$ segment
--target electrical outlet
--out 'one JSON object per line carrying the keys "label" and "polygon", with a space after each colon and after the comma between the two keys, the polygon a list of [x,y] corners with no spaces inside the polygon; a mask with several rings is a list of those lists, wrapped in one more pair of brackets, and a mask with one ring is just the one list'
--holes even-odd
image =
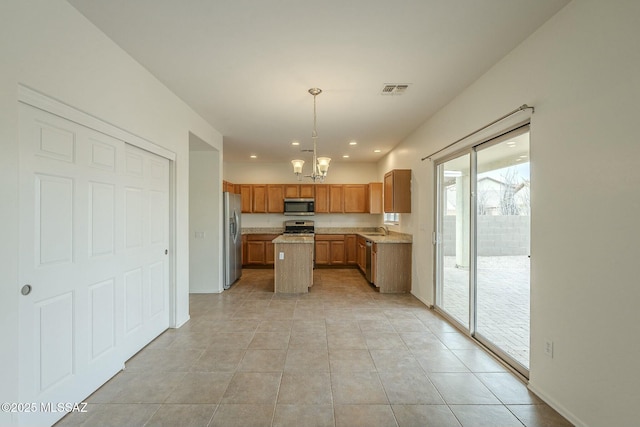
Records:
{"label": "electrical outlet", "polygon": [[553,341],[549,340],[548,339],[545,343],[545,350],[544,348],[545,355],[546,355],[551,358],[553,358]]}
{"label": "electrical outlet", "polygon": [[279,260],[284,260],[284,252],[279,252]]}

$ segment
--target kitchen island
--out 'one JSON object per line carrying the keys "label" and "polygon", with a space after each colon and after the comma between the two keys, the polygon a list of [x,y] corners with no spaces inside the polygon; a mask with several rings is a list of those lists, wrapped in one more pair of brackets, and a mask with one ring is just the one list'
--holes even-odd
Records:
{"label": "kitchen island", "polygon": [[307,293],[309,289],[313,284],[313,260],[314,236],[282,235],[276,238],[272,241],[274,245],[274,293]]}

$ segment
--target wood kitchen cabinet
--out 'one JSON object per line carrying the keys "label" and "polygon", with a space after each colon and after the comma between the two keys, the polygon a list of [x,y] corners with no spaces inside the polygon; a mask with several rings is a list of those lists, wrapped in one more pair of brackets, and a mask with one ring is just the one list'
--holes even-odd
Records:
{"label": "wood kitchen cabinet", "polygon": [[329,213],[344,213],[344,186],[339,184],[333,184],[329,186]]}
{"label": "wood kitchen cabinet", "polygon": [[384,211],[388,213],[411,213],[411,169],[395,169],[385,174],[384,179]]}
{"label": "wood kitchen cabinet", "polygon": [[329,213],[329,186],[325,184],[315,184],[315,213]]}
{"label": "wood kitchen cabinet", "polygon": [[375,183],[369,183],[368,188],[369,201],[368,212],[371,214],[383,214],[383,183],[377,182]]}
{"label": "wood kitchen cabinet", "polygon": [[284,184],[284,198],[314,198],[314,184]]}
{"label": "wood kitchen cabinet", "polygon": [[243,265],[250,266],[258,266],[273,265],[274,261],[274,244],[271,242],[279,235],[273,234],[249,234],[244,236],[243,237]]}
{"label": "wood kitchen cabinet", "polygon": [[267,212],[272,213],[284,213],[284,186],[275,184],[267,184]]}
{"label": "wood kitchen cabinet", "polygon": [[252,213],[267,213],[267,199],[268,201],[267,185],[265,184],[252,184]]}
{"label": "wood kitchen cabinet", "polygon": [[371,269],[372,267],[372,281],[379,290],[380,293],[405,293],[411,291],[412,250],[412,243],[376,243],[374,242],[372,246]]}
{"label": "wood kitchen cabinet", "polygon": [[356,241],[356,262],[363,275],[366,271],[366,242],[365,238],[361,236],[357,236]]}
{"label": "wood kitchen cabinet", "polygon": [[346,265],[345,242],[345,236],[336,234],[315,234],[315,259],[316,265]]}
{"label": "wood kitchen cabinet", "polygon": [[240,184],[240,191],[242,204],[241,213],[252,213],[252,185],[248,184]]}
{"label": "wood kitchen cabinet", "polygon": [[299,197],[304,198],[314,198],[315,196],[315,185],[313,184],[301,184],[299,187]]}
{"label": "wood kitchen cabinet", "polygon": [[344,240],[345,244],[345,261],[347,265],[353,265],[357,264],[357,244],[356,235],[352,234],[350,235],[346,235]]}
{"label": "wood kitchen cabinet", "polygon": [[369,200],[369,191],[367,184],[345,184],[343,187],[343,213],[366,213],[370,210],[368,206]]}

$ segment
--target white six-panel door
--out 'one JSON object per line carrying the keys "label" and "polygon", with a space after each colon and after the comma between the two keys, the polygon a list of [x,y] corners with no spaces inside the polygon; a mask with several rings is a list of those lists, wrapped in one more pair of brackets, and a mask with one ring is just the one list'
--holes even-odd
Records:
{"label": "white six-panel door", "polygon": [[20,371],[20,402],[36,402],[38,411],[20,417],[20,424],[50,425],[64,414],[42,411],[41,403],[80,402],[122,368],[127,359],[169,326],[168,242],[169,218],[169,160],[131,146],[120,140],[24,104],[20,104],[20,283]]}

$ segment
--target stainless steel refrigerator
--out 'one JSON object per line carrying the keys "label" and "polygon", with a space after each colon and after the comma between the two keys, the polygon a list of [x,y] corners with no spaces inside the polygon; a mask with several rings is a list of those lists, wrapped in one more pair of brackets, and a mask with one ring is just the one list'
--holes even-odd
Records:
{"label": "stainless steel refrigerator", "polygon": [[241,230],[241,196],[238,194],[234,194],[227,192],[223,192],[224,208],[224,289],[229,289],[232,284],[242,276],[242,253]]}

